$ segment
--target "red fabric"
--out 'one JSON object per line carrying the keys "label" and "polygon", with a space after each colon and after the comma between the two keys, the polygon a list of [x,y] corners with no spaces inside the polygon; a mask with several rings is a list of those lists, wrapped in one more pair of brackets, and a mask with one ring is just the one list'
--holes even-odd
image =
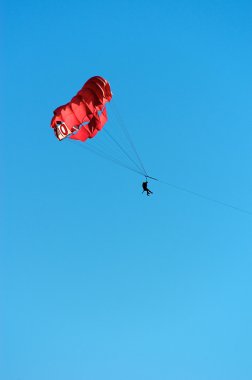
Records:
{"label": "red fabric", "polygon": [[78,131],[76,134],[72,134],[70,137],[70,138],[75,140],[79,140],[83,142],[87,140],[87,139],[90,138],[90,134],[91,135],[87,127],[88,126],[82,126]]}
{"label": "red fabric", "polygon": [[[110,86],[108,81],[101,77],[95,76],[88,80],[77,94],[69,103],[59,107],[54,111],[54,115],[51,122],[51,127],[55,129],[57,120],[58,121],[64,122],[71,132],[78,130],[78,131],[69,137],[73,139],[84,141],[88,138],[94,137],[97,133],[103,127],[107,120],[107,114],[105,106],[112,98]],[[86,125],[82,126],[80,125],[88,121]]]}

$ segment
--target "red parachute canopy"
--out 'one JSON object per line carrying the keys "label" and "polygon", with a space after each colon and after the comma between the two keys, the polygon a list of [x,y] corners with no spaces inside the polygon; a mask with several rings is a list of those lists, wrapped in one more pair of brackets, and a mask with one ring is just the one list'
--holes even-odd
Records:
{"label": "red parachute canopy", "polygon": [[94,76],[87,81],[79,92],[74,96],[70,102],[57,108],[54,112],[54,115],[51,122],[51,126],[54,130],[56,136],[60,141],[68,136],[72,139],[84,141],[95,136],[99,130],[101,130],[107,120],[107,116],[105,104],[112,99],[112,95],[109,82],[100,76]]}

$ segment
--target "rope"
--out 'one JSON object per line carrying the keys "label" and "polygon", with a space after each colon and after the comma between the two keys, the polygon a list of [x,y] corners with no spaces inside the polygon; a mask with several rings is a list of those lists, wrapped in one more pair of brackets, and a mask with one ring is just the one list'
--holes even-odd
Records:
{"label": "rope", "polygon": [[104,130],[103,130],[107,135],[119,148],[131,162],[135,165],[138,170],[142,170],[141,169],[138,165],[130,156],[127,152],[116,139],[112,136],[110,132],[108,132],[108,130],[104,128]]}
{"label": "rope", "polygon": [[136,158],[137,158],[140,165],[142,169],[146,176],[147,176],[147,173],[144,166],[139,154],[136,148],[128,131],[126,127],[120,114],[116,105],[115,100],[113,100],[113,104],[112,105],[114,108],[118,123],[122,130],[132,149],[135,154]]}
{"label": "rope", "polygon": [[70,139],[66,139],[69,141],[76,144],[78,147],[91,152],[96,155],[101,157],[118,165],[125,168],[126,169],[132,171],[141,175],[142,177],[143,173],[138,170],[127,165],[110,155],[104,152],[100,149],[93,147],[89,147],[85,145],[81,145]]}
{"label": "rope", "polygon": [[245,209],[240,208],[231,204],[221,201],[203,194],[190,190],[184,187],[180,187],[180,186],[164,181],[155,179],[161,183],[165,184],[180,191],[190,194],[202,199],[221,205],[225,207],[227,207],[242,213],[244,213],[252,216],[252,212]]}

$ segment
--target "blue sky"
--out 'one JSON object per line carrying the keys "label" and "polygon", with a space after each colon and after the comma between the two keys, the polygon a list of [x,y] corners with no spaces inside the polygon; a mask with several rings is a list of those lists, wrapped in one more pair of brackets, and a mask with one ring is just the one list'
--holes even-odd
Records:
{"label": "blue sky", "polygon": [[[0,292],[0,378],[6,380],[99,380],[134,379],[157,380],[248,380],[252,378],[251,356],[252,352],[251,257],[252,245],[250,216],[176,190],[161,182],[149,182],[154,195],[148,198],[141,193],[142,177],[79,148],[79,143],[58,142],[49,126],[53,110],[70,99],[90,76],[101,75],[110,81],[116,104],[149,174],[160,179],[252,212],[251,147],[252,49],[252,6],[250,1],[100,1],[3,1],[1,7],[2,41],[1,78],[2,120],[1,124],[2,218],[1,225]],[[106,127],[113,129],[113,103],[108,106],[109,121]]]}

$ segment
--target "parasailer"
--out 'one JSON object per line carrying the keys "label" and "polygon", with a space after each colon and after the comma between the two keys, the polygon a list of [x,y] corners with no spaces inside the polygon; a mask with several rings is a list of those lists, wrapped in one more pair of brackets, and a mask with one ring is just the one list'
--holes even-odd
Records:
{"label": "parasailer", "polygon": [[146,195],[149,196],[150,194],[154,194],[153,193],[152,191],[148,189],[148,182],[146,177],[146,181],[142,183],[143,192],[142,193],[146,192]]}

